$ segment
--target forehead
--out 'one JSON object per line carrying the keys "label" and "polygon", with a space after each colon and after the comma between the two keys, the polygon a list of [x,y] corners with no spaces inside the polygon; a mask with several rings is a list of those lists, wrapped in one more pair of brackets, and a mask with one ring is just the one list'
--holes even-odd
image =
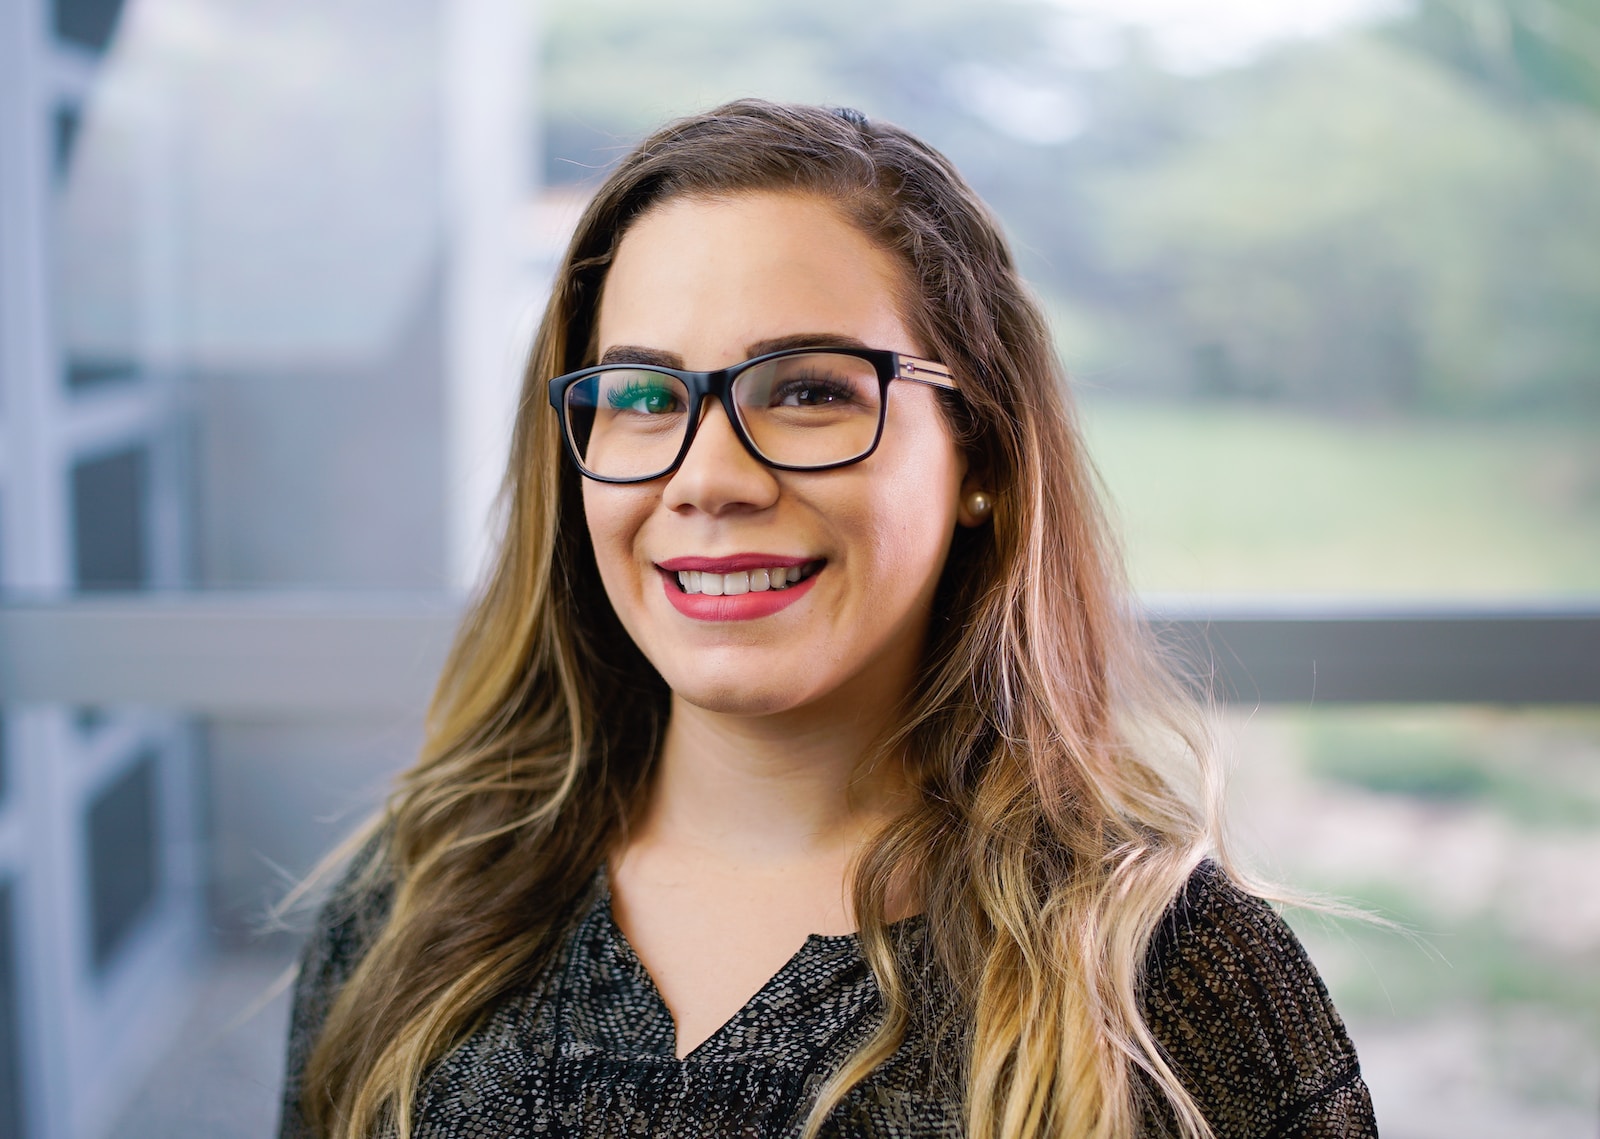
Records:
{"label": "forehead", "polygon": [[919,352],[900,315],[906,280],[898,263],[825,200],[796,194],[755,193],[724,198],[679,198],[654,208],[638,219],[622,238],[606,278],[598,315],[599,350],[625,344],[676,353],[687,367],[712,369],[744,359],[750,344],[805,332],[852,336],[872,346],[907,352]]}

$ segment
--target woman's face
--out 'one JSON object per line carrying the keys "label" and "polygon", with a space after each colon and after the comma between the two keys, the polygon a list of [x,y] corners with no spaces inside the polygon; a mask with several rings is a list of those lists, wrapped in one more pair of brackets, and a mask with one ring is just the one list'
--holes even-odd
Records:
{"label": "woman's face", "polygon": [[[775,472],[750,455],[738,441],[720,404],[708,400],[693,443],[679,470],[649,483],[616,486],[584,480],[583,499],[598,568],[611,603],[630,635],[679,698],[711,711],[759,716],[814,707],[887,710],[907,691],[920,654],[933,595],[958,520],[965,466],[932,389],[918,383],[891,383],[882,440],[872,456],[852,466],[819,472]],[[600,359],[644,361],[697,370],[718,370],[779,347],[848,338],[868,347],[927,355],[901,318],[895,299],[903,278],[898,264],[821,199],[785,193],[752,193],[721,199],[684,198],[668,201],[640,217],[621,239],[597,313]],[[692,569],[704,579],[727,570],[725,595],[685,592],[678,572]],[[780,589],[783,571],[797,568],[803,579]]]}

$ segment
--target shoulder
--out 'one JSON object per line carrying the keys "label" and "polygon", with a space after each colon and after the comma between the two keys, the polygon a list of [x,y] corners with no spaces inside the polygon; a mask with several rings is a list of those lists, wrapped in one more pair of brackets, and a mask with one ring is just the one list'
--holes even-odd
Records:
{"label": "shoulder", "polygon": [[354,855],[320,907],[301,960],[298,988],[338,987],[357,966],[387,922],[393,898],[394,878],[388,855],[389,832],[386,828],[373,835]]}
{"label": "shoulder", "polygon": [[299,1101],[303,1072],[334,1001],[387,922],[394,891],[393,875],[387,857],[388,829],[380,830],[360,849],[323,902],[301,956],[293,992],[279,1134],[286,1139],[299,1139],[310,1134],[300,1109]]}
{"label": "shoulder", "polygon": [[1265,902],[1243,891],[1216,865],[1207,861],[1196,870],[1159,925],[1145,960],[1144,1009],[1148,1026],[1220,1139],[1236,1136],[1376,1136],[1370,1102],[1353,1045],[1321,979],[1294,933]]}

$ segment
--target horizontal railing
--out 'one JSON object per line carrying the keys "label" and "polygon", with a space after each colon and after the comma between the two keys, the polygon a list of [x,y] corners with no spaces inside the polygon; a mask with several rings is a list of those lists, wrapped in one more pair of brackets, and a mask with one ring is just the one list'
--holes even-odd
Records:
{"label": "horizontal railing", "polygon": [[[429,696],[460,613],[461,600],[440,595],[194,593],[93,595],[46,601],[10,601],[0,605],[0,704],[153,705],[205,715],[315,716],[420,709]],[[1284,600],[1207,600],[1161,597],[1146,599],[1148,618],[1201,682],[1232,703],[1446,703],[1553,704],[1600,703],[1600,604],[1487,606]]]}
{"label": "horizontal railing", "polygon": [[93,595],[52,602],[11,602],[0,606],[0,703],[143,704],[211,715],[317,715],[415,710],[425,706],[460,613],[460,602],[444,596],[198,593]]}
{"label": "horizontal railing", "polygon": [[1149,599],[1150,620],[1221,700],[1233,703],[1424,703],[1575,704],[1600,703],[1600,601],[1562,605],[1469,605],[1310,600],[1197,601],[1185,599]]}

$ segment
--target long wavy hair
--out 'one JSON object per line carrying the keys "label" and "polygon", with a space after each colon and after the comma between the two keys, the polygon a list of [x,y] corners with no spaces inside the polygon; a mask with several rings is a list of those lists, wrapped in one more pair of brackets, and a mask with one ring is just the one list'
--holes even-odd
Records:
{"label": "long wavy hair", "polygon": [[[602,590],[582,511],[578,476],[564,460],[545,382],[593,362],[597,301],[620,239],[643,213],[673,198],[777,191],[828,201],[904,268],[903,318],[930,353],[954,369],[962,392],[944,405],[954,435],[995,494],[992,524],[957,534],[941,580],[919,678],[885,752],[909,757],[917,804],[873,840],[856,861],[851,888],[862,946],[884,998],[877,1031],[822,1089],[809,1117],[811,1135],[846,1093],[896,1050],[912,1027],[939,1031],[956,1059],[947,1075],[974,1139],[1131,1137],[1153,1109],[1191,1138],[1210,1134],[1140,1014],[1141,970],[1156,925],[1197,865],[1217,850],[1217,783],[1199,709],[1175,680],[1133,610],[1045,320],[1021,281],[998,224],[946,158],[903,130],[844,111],[743,100],[667,125],[624,158],[590,201],[567,250],[526,369],[503,491],[504,532],[493,567],[463,621],[431,705],[424,747],[377,822],[384,870],[395,882],[390,918],[334,1002],[305,1071],[303,1110],[321,1136],[360,1139],[387,1127],[407,1139],[420,1080],[504,998],[544,968],[594,874],[644,797],[670,706],[668,687],[623,631]],[[890,895],[907,884],[927,916],[925,957],[910,963],[887,928]],[[935,1024],[918,1020],[935,988],[955,1011]]]}

